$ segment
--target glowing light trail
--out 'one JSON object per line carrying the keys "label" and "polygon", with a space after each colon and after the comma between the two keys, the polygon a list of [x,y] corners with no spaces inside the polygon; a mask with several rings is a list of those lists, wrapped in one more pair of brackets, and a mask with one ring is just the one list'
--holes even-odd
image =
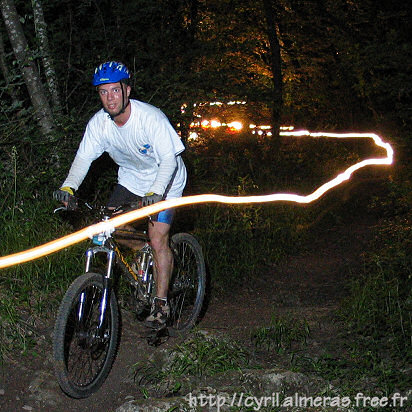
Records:
{"label": "glowing light trail", "polygon": [[98,234],[133,221],[169,208],[202,203],[243,204],[282,201],[306,204],[315,201],[328,191],[349,179],[355,171],[370,165],[388,165],[393,163],[393,149],[388,143],[384,142],[378,135],[365,133],[360,134],[354,133],[312,133],[305,130],[299,131],[282,131],[279,135],[288,136],[300,136],[346,138],[371,138],[376,145],[386,150],[386,157],[366,159],[351,166],[333,179],[322,185],[312,193],[306,196],[295,194],[281,193],[265,195],[261,195],[234,197],[210,194],[205,194],[166,200],[147,207],[129,212],[113,218],[108,221],[98,223],[66,236],[31,249],[0,258],[0,269],[39,258],[53,253]]}

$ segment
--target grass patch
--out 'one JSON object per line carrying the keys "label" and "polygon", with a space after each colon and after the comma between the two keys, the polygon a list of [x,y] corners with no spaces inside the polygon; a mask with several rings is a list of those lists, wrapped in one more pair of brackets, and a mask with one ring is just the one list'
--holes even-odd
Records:
{"label": "grass patch", "polygon": [[[378,206],[385,217],[376,227],[373,239],[364,255],[360,267],[354,270],[348,283],[348,295],[343,302],[340,310],[337,315],[337,321],[342,323],[342,334],[333,340],[339,342],[339,349],[331,347],[318,357],[302,356],[298,355],[294,357],[292,367],[301,372],[316,374],[338,386],[348,395],[354,395],[359,391],[371,396],[389,396],[398,392],[403,394],[411,390],[412,372],[412,288],[412,256],[411,252],[412,238],[412,222],[409,210],[406,206],[406,197],[411,196],[404,184],[402,192],[397,186],[396,197],[391,193],[383,202],[371,204],[376,214]],[[391,204],[390,210],[387,202]]]}
{"label": "grass patch", "polygon": [[20,353],[25,353],[32,343],[33,343],[31,330],[22,322],[21,315],[13,300],[9,297],[0,294],[0,363],[5,358],[11,349],[16,350]]}
{"label": "grass patch", "polygon": [[233,370],[239,370],[248,365],[248,354],[240,344],[230,339],[208,336],[200,332],[196,332],[188,339],[176,346],[167,353],[165,359],[152,359],[137,364],[133,366],[135,379],[140,385],[146,385],[150,384],[159,385],[166,380],[170,380],[174,382],[172,392],[176,392],[180,387],[179,378],[188,377],[200,378],[203,376],[212,376],[221,373]]}
{"label": "grass patch", "polygon": [[273,351],[277,353],[283,353],[291,349],[293,344],[302,345],[306,344],[307,339],[310,335],[310,329],[306,320],[297,319],[292,317],[291,315],[281,316],[273,313],[271,321],[269,326],[257,328],[251,335],[251,340],[257,348],[262,348],[268,351]]}
{"label": "grass patch", "polygon": [[[26,351],[33,343],[32,337],[36,318],[40,317],[44,319],[48,318],[56,312],[59,302],[67,287],[75,277],[79,276],[83,269],[83,261],[84,244],[79,244],[43,258],[0,270],[0,321],[1,325],[0,350],[0,358],[15,349],[20,353]],[[0,233],[0,243],[2,247],[2,255],[7,255],[31,248],[47,242],[66,234],[70,231],[70,227],[53,214],[54,204],[49,201],[27,200],[19,200],[18,207],[13,208],[10,206],[4,207],[0,220],[0,224],[3,229]]]}
{"label": "grass patch", "polygon": [[412,346],[412,255],[410,252],[412,244],[412,218],[398,217],[393,219],[384,221],[382,226],[378,229],[372,250],[365,255],[363,271],[356,273],[350,283],[350,297],[345,301],[341,314],[354,334],[358,334],[361,338],[368,337],[373,341],[379,341],[384,348],[390,343],[391,350],[395,350],[400,357],[410,353]]}

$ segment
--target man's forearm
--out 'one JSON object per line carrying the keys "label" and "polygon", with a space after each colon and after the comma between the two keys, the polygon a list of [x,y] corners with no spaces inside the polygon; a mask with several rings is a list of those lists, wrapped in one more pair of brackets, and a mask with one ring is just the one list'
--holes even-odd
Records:
{"label": "man's forearm", "polygon": [[158,194],[163,195],[177,167],[177,161],[174,155],[161,160],[155,181],[150,188],[150,192]]}
{"label": "man's forearm", "polygon": [[70,187],[76,190],[78,189],[85,177],[90,167],[91,161],[84,159],[77,155],[76,156],[71,166],[70,170],[66,179],[62,185],[62,187]]}

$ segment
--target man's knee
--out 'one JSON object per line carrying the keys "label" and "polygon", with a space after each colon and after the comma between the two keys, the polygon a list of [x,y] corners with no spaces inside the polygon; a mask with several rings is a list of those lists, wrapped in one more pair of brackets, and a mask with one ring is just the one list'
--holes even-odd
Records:
{"label": "man's knee", "polygon": [[154,222],[152,227],[149,226],[149,234],[151,245],[155,252],[158,251],[169,249],[169,235],[170,225],[163,223],[158,222]]}
{"label": "man's knee", "polygon": [[152,247],[155,252],[155,253],[169,249],[169,239],[168,234],[157,234],[155,235],[150,237],[150,242]]}

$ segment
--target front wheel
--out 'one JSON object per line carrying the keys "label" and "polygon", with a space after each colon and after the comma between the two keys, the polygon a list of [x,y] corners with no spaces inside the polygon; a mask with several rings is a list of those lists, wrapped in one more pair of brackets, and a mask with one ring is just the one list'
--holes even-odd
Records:
{"label": "front wheel", "polygon": [[201,311],[205,293],[206,283],[206,271],[205,264],[201,247],[198,242],[192,235],[185,233],[178,233],[173,236],[171,240],[171,246],[174,256],[174,266],[169,291],[169,300],[171,308],[171,318],[169,330],[169,334],[173,336],[186,332],[191,329],[197,320]]}
{"label": "front wheel", "polygon": [[103,279],[101,274],[93,273],[86,273],[75,280],[68,289],[60,305],[54,329],[53,352],[55,370],[59,385],[66,394],[74,398],[85,398],[96,392],[107,378],[116,355],[117,349],[119,329],[119,315],[117,303],[114,291],[111,291],[110,302],[107,308],[105,319],[102,323],[101,316],[102,299],[104,292]]}

